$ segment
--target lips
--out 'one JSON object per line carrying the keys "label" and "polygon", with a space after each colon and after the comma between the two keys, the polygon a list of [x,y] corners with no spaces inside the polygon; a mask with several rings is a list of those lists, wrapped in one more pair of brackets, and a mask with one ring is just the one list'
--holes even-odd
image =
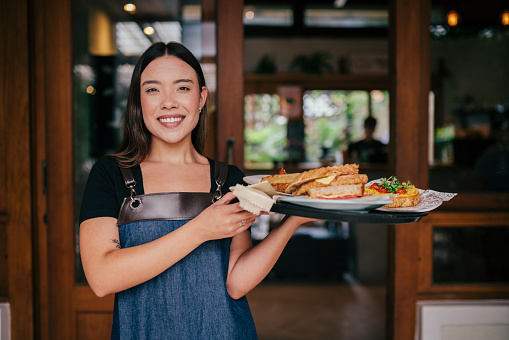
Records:
{"label": "lips", "polygon": [[175,127],[179,125],[185,118],[185,116],[179,115],[172,115],[170,116],[166,115],[168,116],[163,116],[158,118],[158,121],[163,125],[167,127]]}

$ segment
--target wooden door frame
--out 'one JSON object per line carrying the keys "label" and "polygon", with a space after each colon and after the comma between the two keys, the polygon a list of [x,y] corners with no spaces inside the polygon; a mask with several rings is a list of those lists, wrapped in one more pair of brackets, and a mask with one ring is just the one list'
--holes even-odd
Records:
{"label": "wooden door frame", "polygon": [[34,267],[33,244],[34,238],[32,229],[33,213],[33,193],[31,140],[32,122],[30,102],[30,95],[32,91],[30,68],[30,43],[31,23],[28,16],[29,0],[3,2],[0,14],[0,29],[4,34],[0,43],[0,138],[0,191],[3,195],[0,206],[0,302],[9,303],[10,313],[10,326],[12,339],[32,339],[34,335]]}
{"label": "wooden door frame", "polygon": [[75,256],[62,256],[62,254],[75,254],[74,203],[73,134],[72,71],[72,2],[68,0],[41,0],[40,13],[33,13],[36,17],[40,15],[44,33],[41,52],[45,56],[43,64],[44,72],[44,85],[45,100],[44,104],[46,129],[45,141],[46,157],[46,195],[47,199],[46,212],[47,231],[46,235],[47,273],[47,335],[49,339],[75,339],[74,295],[75,277]]}

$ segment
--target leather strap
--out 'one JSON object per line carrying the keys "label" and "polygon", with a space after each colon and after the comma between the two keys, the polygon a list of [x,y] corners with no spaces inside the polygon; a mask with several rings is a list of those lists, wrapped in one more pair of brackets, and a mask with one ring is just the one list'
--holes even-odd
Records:
{"label": "leather strap", "polygon": [[124,179],[125,185],[128,188],[134,187],[137,183],[134,179],[132,168],[120,168],[120,170]]}
{"label": "leather strap", "polygon": [[225,184],[227,176],[228,169],[228,165],[226,163],[218,161],[214,161],[215,165],[215,176],[216,184],[220,184],[222,186]]}
{"label": "leather strap", "polygon": [[[171,193],[161,193],[140,195],[136,195],[134,188],[136,182],[133,175],[132,168],[120,168],[126,187],[131,188],[131,196],[124,198],[119,214],[117,222],[117,227],[128,223],[137,222],[145,220],[184,220],[191,219],[195,217],[214,202],[218,193],[196,193],[183,192]],[[228,166],[226,163],[215,161],[214,177],[219,190],[219,192],[226,181],[228,170]]]}

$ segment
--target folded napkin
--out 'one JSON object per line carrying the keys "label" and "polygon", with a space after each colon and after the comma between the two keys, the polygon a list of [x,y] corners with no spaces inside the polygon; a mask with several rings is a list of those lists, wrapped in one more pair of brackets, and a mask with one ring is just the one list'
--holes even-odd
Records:
{"label": "folded napkin", "polygon": [[282,194],[274,190],[270,183],[264,181],[249,186],[245,186],[238,184],[230,189],[238,199],[241,207],[251,213],[258,214],[263,211],[269,212],[276,200],[272,197]]}

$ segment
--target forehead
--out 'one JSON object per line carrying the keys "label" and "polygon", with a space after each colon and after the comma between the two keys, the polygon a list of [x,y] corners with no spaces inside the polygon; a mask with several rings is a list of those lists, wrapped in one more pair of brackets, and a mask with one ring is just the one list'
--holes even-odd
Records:
{"label": "forehead", "polygon": [[141,76],[141,81],[149,79],[171,78],[172,79],[188,79],[197,80],[197,76],[195,70],[189,65],[181,59],[175,56],[164,56],[155,59],[149,63],[142,73]]}

